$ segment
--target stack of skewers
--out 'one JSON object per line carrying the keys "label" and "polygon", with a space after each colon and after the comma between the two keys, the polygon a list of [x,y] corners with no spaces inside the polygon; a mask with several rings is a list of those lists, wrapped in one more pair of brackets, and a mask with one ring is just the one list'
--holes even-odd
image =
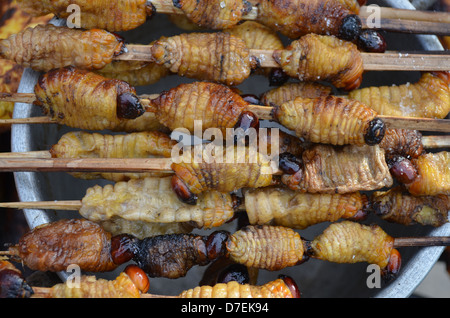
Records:
{"label": "stack of skewers", "polygon": [[[33,230],[3,254],[35,270],[62,271],[75,262],[86,272],[110,272],[131,261],[140,267],[127,267],[111,288],[91,281],[85,292],[135,285],[132,295],[143,296],[149,289],[143,276],[167,278],[174,282],[188,275],[192,267],[211,266],[215,283],[225,276],[219,274],[229,263],[242,265],[253,275],[249,281],[255,286],[258,269],[276,273],[308,263],[310,259],[340,263],[364,262],[377,265],[383,278],[393,280],[401,270],[401,256],[397,248],[409,246],[446,245],[449,238],[393,238],[378,225],[363,224],[368,215],[404,226],[444,226],[448,221],[450,185],[450,155],[442,149],[448,147],[446,136],[425,135],[421,132],[448,133],[450,126],[446,117],[450,111],[448,56],[440,54],[398,53],[385,52],[385,41],[379,32],[365,29],[359,14],[360,3],[353,1],[354,8],[345,8],[341,2],[308,1],[310,13],[325,8],[334,13],[318,24],[315,18],[301,11],[298,24],[285,29],[292,16],[276,6],[276,2],[218,1],[216,6],[198,1],[153,2],[129,1],[134,23],[155,13],[165,13],[180,26],[181,18],[187,18],[183,33],[154,39],[149,45],[130,45],[114,33],[145,26],[130,25],[124,10],[101,17],[107,2],[96,1],[101,10],[83,3],[82,7],[89,15],[83,30],[47,25],[29,29],[0,42],[0,55],[40,72],[32,93],[2,94],[0,99],[22,103],[42,111],[45,116],[13,120],[8,123],[36,125],[58,124],[67,129],[56,142],[41,145],[41,151],[2,154],[0,169],[4,171],[64,172],[89,184],[102,182],[87,189],[82,199],[74,201],[3,203],[4,208],[72,210],[81,214]],[[266,163],[258,151],[257,162],[249,162],[246,154],[239,165],[219,162],[181,163],[172,161],[177,144],[169,135],[180,130],[189,135],[196,133],[195,121],[202,122],[201,137],[209,127],[223,133],[232,128],[261,131],[264,123],[275,123],[282,131],[266,137],[271,149],[280,148],[276,166]],[[416,82],[393,86],[361,88],[366,71],[405,70],[423,72]],[[222,289],[237,297],[256,289],[253,295],[274,296],[265,290],[283,290],[275,296],[298,296],[294,281],[286,277],[267,287],[257,288],[217,285],[217,296],[224,297]],[[269,84],[279,86],[256,96],[237,90],[254,76],[269,77]],[[64,10],[45,1],[37,5],[27,1],[18,2],[36,15],[53,13],[64,18]],[[186,82],[156,91],[157,82],[180,76]],[[319,234],[306,240],[303,229],[329,222]],[[58,285],[53,296],[87,295]],[[244,216],[243,224],[230,230],[228,223]],[[35,296],[50,296],[52,291],[35,289]],[[448,26],[448,15],[435,15],[445,20],[440,26]],[[147,85],[145,94],[138,94],[136,87]],[[289,37],[289,45],[283,45],[282,37]],[[225,150],[231,153],[237,151],[233,145]],[[182,153],[192,153],[188,146]],[[292,0],[289,5],[304,3]]]}

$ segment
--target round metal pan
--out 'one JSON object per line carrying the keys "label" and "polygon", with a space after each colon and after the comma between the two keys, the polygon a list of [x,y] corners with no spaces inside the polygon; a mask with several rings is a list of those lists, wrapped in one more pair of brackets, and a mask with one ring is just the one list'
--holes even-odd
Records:
{"label": "round metal pan", "polygon": [[[298,282],[304,298],[335,297],[373,297],[402,298],[410,296],[440,257],[444,247],[411,248],[400,248],[402,256],[402,269],[398,279],[388,284],[384,284],[379,288],[369,288],[367,282],[370,274],[367,270],[367,264],[335,264],[317,260],[310,260],[306,263],[277,272],[260,271],[258,282],[262,284],[275,278],[280,274],[290,275]],[[54,172],[48,173],[15,172],[14,175],[20,201],[78,200],[84,196],[87,188],[96,184],[105,185],[107,181],[95,180],[88,181],[76,179],[65,173]],[[17,152],[48,150],[65,133],[73,129],[57,125],[13,125],[12,130],[12,151]],[[163,15],[157,15],[140,28],[123,34],[127,42],[147,44],[163,35],[168,36],[186,32],[177,28]],[[159,278],[151,280],[151,293],[163,295],[175,295],[186,289],[197,286],[203,275],[204,267],[193,267],[184,278],[173,280]],[[389,50],[443,50],[436,36],[417,36],[409,34],[395,34],[391,33],[386,35]],[[373,217],[366,221],[380,224],[387,233],[395,237],[414,236],[450,236],[450,224],[437,228],[418,226],[406,227],[388,223]],[[421,74],[417,72],[367,72],[364,77],[363,86],[401,84],[417,81]],[[31,228],[61,218],[69,218],[80,217],[74,212],[28,209],[23,212]],[[138,93],[157,93],[182,83],[193,81],[186,78],[172,76],[146,87],[138,87]],[[267,78],[254,75],[238,87],[245,93],[260,94],[270,88]],[[19,92],[32,93],[39,74],[26,68],[21,81]],[[37,116],[42,115],[39,109],[32,105],[16,103],[14,113],[14,118]],[[408,0],[388,0],[386,1],[369,1],[379,5],[399,8],[414,9]],[[300,232],[303,237],[311,239],[320,233],[329,224],[320,224]],[[115,278],[123,267],[112,273],[100,273],[98,277]],[[52,24],[62,25],[64,21],[53,19]],[[231,224],[227,225],[232,232],[235,227]],[[66,278],[66,273],[59,273],[62,279]]]}

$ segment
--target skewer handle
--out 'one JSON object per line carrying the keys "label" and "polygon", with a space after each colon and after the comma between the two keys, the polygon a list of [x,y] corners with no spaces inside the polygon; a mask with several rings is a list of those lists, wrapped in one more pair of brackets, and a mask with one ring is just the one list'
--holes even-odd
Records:
{"label": "skewer handle", "polygon": [[434,149],[441,148],[450,148],[450,136],[448,135],[438,135],[436,136],[423,136],[422,139],[422,143],[426,149],[427,148],[431,149],[434,148]]}
{"label": "skewer handle", "polygon": [[62,158],[50,159],[45,159],[12,158],[8,159],[0,159],[0,171],[5,172],[23,171],[32,172],[53,172],[57,171],[66,172],[146,172],[155,171],[173,173],[171,166],[171,159],[152,158],[126,159],[110,158],[106,160],[103,158],[93,158],[71,159]]}
{"label": "skewer handle", "polygon": [[81,201],[77,200],[71,201],[48,201],[26,202],[10,202],[0,203],[0,208],[24,209],[48,209],[55,210],[74,211],[78,211],[81,209],[82,205]]}
{"label": "skewer handle", "polygon": [[450,132],[450,120],[442,119],[423,118],[405,117],[389,116],[379,115],[378,117],[384,121],[389,128],[398,129],[406,129],[423,131],[446,132]]}
{"label": "skewer handle", "polygon": [[394,246],[395,248],[400,247],[418,247],[441,246],[450,246],[450,237],[405,237],[401,238],[395,238],[394,242]]}
{"label": "skewer handle", "polygon": [[[51,288],[43,287],[32,287],[33,289],[34,294],[33,297],[40,298],[52,298],[51,293]],[[141,295],[141,298],[177,298],[177,296],[173,296],[159,295],[145,293]]]}
{"label": "skewer handle", "polygon": [[[378,11],[381,18],[384,19],[410,20],[415,21],[432,21],[442,23],[450,23],[450,16],[448,13],[444,12],[425,11],[417,10],[401,9],[385,7],[378,7],[377,5],[376,9],[380,11]],[[374,6],[363,6],[360,8],[359,17],[368,19],[367,18],[374,14]]]}

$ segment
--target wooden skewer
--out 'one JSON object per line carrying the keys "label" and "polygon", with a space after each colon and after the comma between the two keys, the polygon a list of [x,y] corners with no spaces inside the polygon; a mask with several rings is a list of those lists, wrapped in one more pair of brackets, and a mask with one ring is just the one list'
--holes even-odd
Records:
{"label": "wooden skewer", "polygon": [[[49,151],[45,150],[40,151],[15,152],[0,152],[0,159],[22,158],[23,159],[51,159],[52,157]],[[424,148],[429,149],[450,148],[450,135],[436,135],[434,136],[422,136],[422,144]]]}
{"label": "wooden skewer", "polygon": [[[378,20],[379,19],[377,29],[388,31],[404,33],[446,35],[450,34],[450,15],[444,12],[437,12],[414,10],[390,8],[388,7],[376,7]],[[184,15],[183,11],[173,5],[172,1],[164,0],[151,0],[150,2],[155,6],[156,12],[173,15]],[[374,28],[367,20],[371,20],[374,13],[374,6],[361,6],[359,14],[363,28]],[[253,6],[250,12],[243,16],[243,20],[258,20],[258,7]]]}
{"label": "wooden skewer", "polygon": [[[10,202],[0,203],[0,208],[6,208],[25,209],[29,208],[44,209],[49,209],[71,211],[78,211],[82,205],[81,201],[77,200],[71,201],[63,201],[59,202],[49,201],[27,202]],[[441,246],[450,246],[450,236],[429,236],[427,237],[400,237],[394,239],[394,248],[405,247],[418,247]],[[0,251],[0,255],[10,255],[9,251]]]}
{"label": "wooden skewer", "polygon": [[56,158],[5,158],[0,160],[0,171],[5,172],[25,171],[30,172],[111,172],[121,173],[126,172],[147,172],[156,171],[160,172],[173,173],[171,168],[172,160],[169,158],[128,158],[124,159],[120,158],[109,158],[106,160],[103,158],[86,158],[78,159]]}
{"label": "wooden skewer", "polygon": [[[450,71],[450,54],[442,52],[432,52],[428,51],[411,53],[403,52],[388,51],[384,53],[370,53],[362,52],[363,66],[365,71]],[[153,57],[150,51],[150,45],[127,45],[128,52],[115,57],[116,60],[122,60],[153,61]],[[266,68],[275,68],[280,66],[273,57],[274,50],[270,50],[250,49],[250,55],[258,58],[261,67]]]}
{"label": "wooden skewer", "polygon": [[[383,19],[390,19],[407,20],[429,22],[450,23],[450,14],[445,12],[425,11],[417,10],[401,9],[385,7],[378,7],[375,9],[379,10],[380,16]],[[362,6],[360,9],[359,16],[362,18],[367,18],[373,15],[375,7],[371,6]]]}
{"label": "wooden skewer", "polygon": [[[442,119],[407,117],[394,116],[378,115],[378,118],[382,119],[386,124],[388,128],[397,129],[407,128],[407,129],[423,131],[446,132],[450,132],[450,120]],[[5,101],[32,104],[37,99],[33,93],[0,93],[0,101]],[[6,119],[0,120],[0,124],[21,124],[58,123],[47,117],[36,117],[34,118],[26,118]],[[272,116],[273,107],[269,106],[249,105],[247,110],[253,112],[259,119],[266,120],[273,120],[273,114]],[[150,99],[158,98],[159,94],[153,94],[149,95],[142,95],[141,101],[146,108],[150,103]]]}
{"label": "wooden skewer", "polygon": [[[51,288],[43,287],[32,287],[34,292],[33,297],[38,298],[51,298],[52,290]],[[177,296],[157,295],[156,294],[144,293],[145,294],[141,294],[140,298],[178,298]]]}

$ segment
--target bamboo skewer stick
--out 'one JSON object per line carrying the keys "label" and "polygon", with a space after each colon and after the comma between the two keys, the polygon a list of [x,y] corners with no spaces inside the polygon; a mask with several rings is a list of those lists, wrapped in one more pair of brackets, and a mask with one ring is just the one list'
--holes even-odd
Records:
{"label": "bamboo skewer stick", "polygon": [[[377,10],[379,10],[379,14],[382,19],[393,19],[431,22],[433,21],[441,23],[450,23],[450,14],[445,12],[425,11],[417,10],[401,9],[385,7],[376,7]],[[371,16],[374,12],[375,6],[362,6],[360,9],[359,16],[362,18],[367,18]]]}
{"label": "bamboo skewer stick", "polygon": [[[443,119],[408,117],[378,115],[378,118],[382,119],[386,124],[388,128],[397,129],[402,129],[400,128],[423,131],[446,132],[450,132],[450,120]],[[17,102],[31,104],[36,100],[34,93],[0,93],[0,101]],[[6,119],[0,120],[0,124],[19,124],[58,123],[47,117],[36,117],[34,118],[26,118]],[[253,112],[259,119],[266,120],[273,120],[273,114],[272,116],[273,107],[269,106],[249,105],[247,110]],[[152,94],[150,95],[142,95],[141,102],[148,108],[151,99],[157,98],[159,94]]]}
{"label": "bamboo skewer stick", "polygon": [[36,158],[6,158],[0,160],[0,171],[5,172],[27,171],[28,172],[119,172],[147,172],[156,171],[160,172],[173,173],[171,168],[172,160],[169,158],[128,158],[124,159],[120,158],[96,158],[69,159],[65,158],[44,158],[40,159]]}
{"label": "bamboo skewer stick", "polygon": [[[431,53],[428,51],[410,53],[404,52],[388,51],[384,53],[371,53],[361,52],[364,70],[369,71],[450,71],[450,54],[435,52]],[[114,58],[117,60],[132,60],[152,62],[153,57],[150,51],[150,45],[127,45],[128,51]],[[258,58],[260,62],[260,66],[264,68],[275,68],[280,66],[273,57],[274,50],[250,49],[250,56],[254,56]]]}
{"label": "bamboo skewer stick", "polygon": [[[51,298],[52,290],[51,288],[43,287],[32,287],[34,292],[33,297],[40,298]],[[179,298],[176,296],[158,295],[154,294],[146,293],[140,294],[140,298]]]}
{"label": "bamboo skewer stick", "polygon": [[[40,151],[15,152],[0,152],[0,159],[10,159],[14,158],[31,159],[51,159],[52,157],[49,151],[45,150]],[[422,144],[424,148],[429,149],[450,148],[450,135],[437,135],[435,136],[422,136]]]}

